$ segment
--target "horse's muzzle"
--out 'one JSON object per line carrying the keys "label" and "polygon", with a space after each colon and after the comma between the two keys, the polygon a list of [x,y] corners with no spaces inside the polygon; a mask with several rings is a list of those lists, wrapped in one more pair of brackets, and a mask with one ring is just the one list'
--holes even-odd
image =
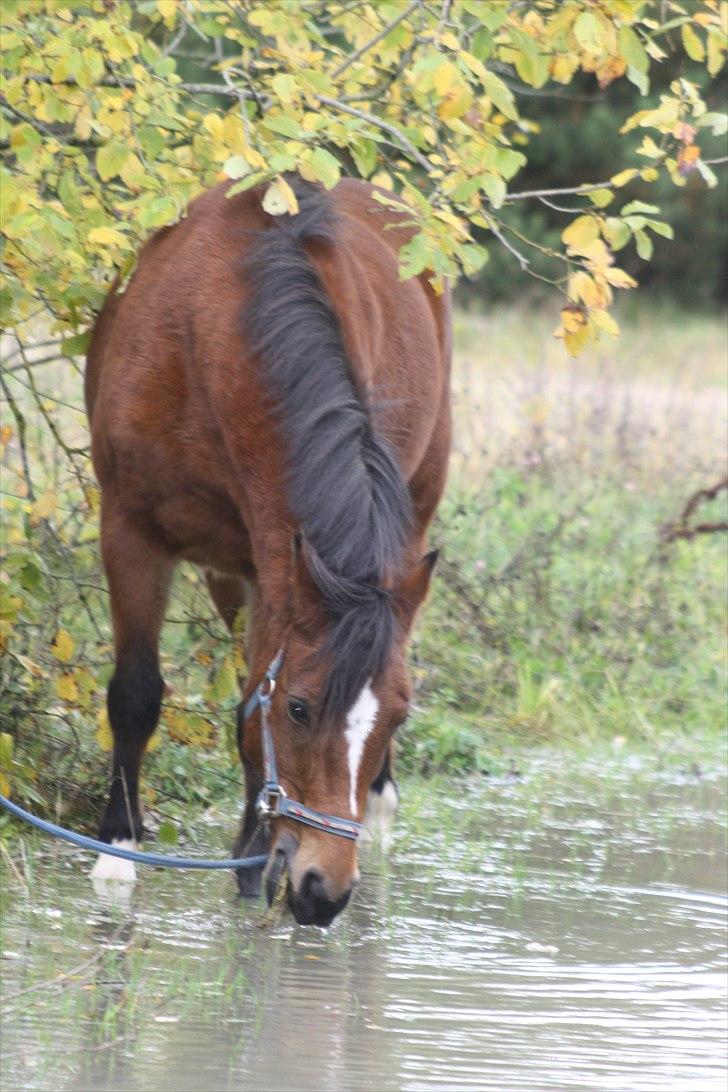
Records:
{"label": "horse's muzzle", "polygon": [[289,881],[288,892],[288,904],[297,923],[303,925],[316,925],[324,928],[329,926],[333,920],[346,906],[351,896],[352,888],[337,898],[331,899],[327,892],[324,880],[320,873],[314,869],[309,869],[304,875],[298,890],[294,892]]}

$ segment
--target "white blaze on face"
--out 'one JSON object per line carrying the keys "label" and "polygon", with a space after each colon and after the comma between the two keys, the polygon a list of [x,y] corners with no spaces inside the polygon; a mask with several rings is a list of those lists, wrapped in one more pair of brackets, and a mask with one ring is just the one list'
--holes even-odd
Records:
{"label": "white blaze on face", "polygon": [[368,682],[347,715],[347,725],[345,736],[348,746],[348,759],[350,778],[350,805],[353,816],[357,816],[357,790],[359,769],[366,741],[373,729],[380,704]]}

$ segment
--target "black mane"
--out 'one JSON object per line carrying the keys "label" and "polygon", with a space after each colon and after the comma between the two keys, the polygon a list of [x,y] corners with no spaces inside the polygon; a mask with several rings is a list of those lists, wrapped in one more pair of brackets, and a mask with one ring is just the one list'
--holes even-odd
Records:
{"label": "black mane", "polygon": [[386,662],[394,634],[394,615],[384,580],[399,567],[411,518],[411,498],[391,446],[374,432],[373,424],[354,383],[336,314],[304,246],[309,240],[335,246],[336,222],[324,191],[296,181],[299,212],[294,216],[276,217],[269,228],[257,235],[245,266],[252,283],[252,298],[244,316],[244,332],[249,347],[261,363],[282,423],[289,468],[289,503],[303,535],[308,567],[333,623],[326,648],[332,660],[321,701],[322,715],[331,720],[347,712],[368,680],[376,678]]}

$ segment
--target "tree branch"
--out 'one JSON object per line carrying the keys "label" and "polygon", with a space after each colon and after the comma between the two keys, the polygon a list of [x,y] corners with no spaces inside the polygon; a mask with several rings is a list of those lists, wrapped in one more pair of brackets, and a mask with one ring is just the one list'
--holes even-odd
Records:
{"label": "tree branch", "polygon": [[347,57],[334,71],[331,75],[334,80],[339,77],[346,69],[377,44],[395,27],[412,13],[416,9],[421,6],[421,0],[412,0],[414,1],[389,23],[375,36]]}
{"label": "tree branch", "polygon": [[397,127],[377,116],[350,106],[339,100],[320,95],[316,97],[321,104],[330,106],[335,109],[365,121],[394,137],[400,148],[419,164],[429,175],[434,167]]}

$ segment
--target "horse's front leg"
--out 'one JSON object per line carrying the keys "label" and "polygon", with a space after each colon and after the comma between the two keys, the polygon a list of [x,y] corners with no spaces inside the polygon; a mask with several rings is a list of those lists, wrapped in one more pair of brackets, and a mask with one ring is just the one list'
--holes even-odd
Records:
{"label": "horse's front leg", "polygon": [[[108,688],[107,703],[113,742],[112,775],[108,803],[100,825],[100,837],[103,841],[135,847],[143,832],[138,793],[140,765],[147,743],[158,723],[164,686],[159,667],[158,644],[166,606],[173,561],[149,535],[117,508],[105,503],[102,509],[102,554],[109,587],[114,633],[115,669]],[[92,873],[94,880],[115,879],[130,882],[135,879],[134,863],[101,854]]]}
{"label": "horse's front leg", "polygon": [[362,831],[360,835],[360,844],[374,843],[387,852],[392,845],[392,828],[399,802],[399,795],[393,773],[392,753],[393,749],[390,745],[380,772],[372,783],[368,793]]}

